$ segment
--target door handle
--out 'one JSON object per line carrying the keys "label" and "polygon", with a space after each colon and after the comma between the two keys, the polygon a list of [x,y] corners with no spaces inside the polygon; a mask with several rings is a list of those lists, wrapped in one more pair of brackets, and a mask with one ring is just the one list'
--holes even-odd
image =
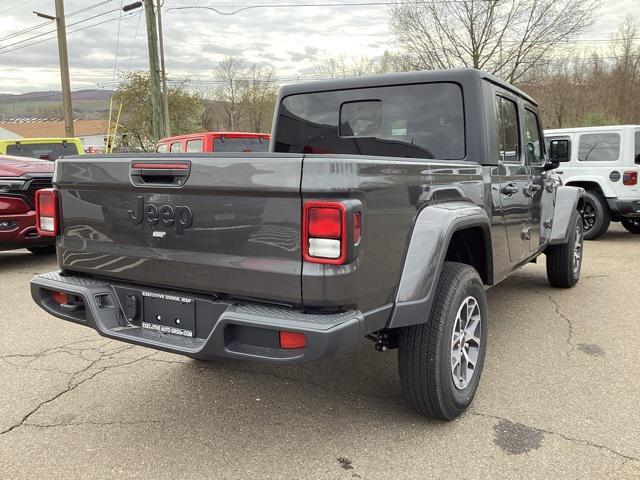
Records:
{"label": "door handle", "polygon": [[506,185],[500,190],[502,194],[510,196],[518,192],[519,188],[513,183],[510,183]]}
{"label": "door handle", "polygon": [[563,171],[557,171],[556,169],[555,173],[557,174],[561,174],[560,175],[564,173]]}

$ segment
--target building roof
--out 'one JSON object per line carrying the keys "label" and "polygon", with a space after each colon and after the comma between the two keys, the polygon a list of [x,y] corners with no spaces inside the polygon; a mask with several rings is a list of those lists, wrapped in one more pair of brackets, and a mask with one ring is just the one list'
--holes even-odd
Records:
{"label": "building roof", "polygon": [[[5,130],[13,133],[13,138],[44,138],[48,137],[57,138],[65,137],[65,130],[64,121],[43,121],[39,122],[0,122],[0,131]],[[105,135],[108,129],[108,120],[74,120],[74,133],[76,137],[80,137],[96,135]]]}

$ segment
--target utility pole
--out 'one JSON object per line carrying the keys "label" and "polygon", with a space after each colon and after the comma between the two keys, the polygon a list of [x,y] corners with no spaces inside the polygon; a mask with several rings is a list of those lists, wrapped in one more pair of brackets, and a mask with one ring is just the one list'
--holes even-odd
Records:
{"label": "utility pole", "polygon": [[68,55],[66,36],[66,29],[64,7],[63,0],[55,0],[55,17],[38,12],[34,12],[37,16],[51,20],[55,20],[57,29],[59,60],[63,101],[63,111],[65,126],[65,137],[74,137],[73,114],[70,81]]}
{"label": "utility pole", "polygon": [[157,24],[154,9],[153,0],[144,0],[144,5],[146,21],[150,70],[151,101],[152,107],[152,118],[153,136],[152,140],[156,142],[163,137],[166,131],[164,116],[163,96],[161,91],[160,70],[158,51],[158,40],[156,28]]}
{"label": "utility pole", "polygon": [[169,112],[168,92],[167,88],[166,75],[165,62],[163,38],[162,18],[161,11],[161,0],[157,0],[157,18],[159,42],[160,58],[162,75],[163,109],[165,128],[165,136],[167,137],[171,136],[171,132]]}

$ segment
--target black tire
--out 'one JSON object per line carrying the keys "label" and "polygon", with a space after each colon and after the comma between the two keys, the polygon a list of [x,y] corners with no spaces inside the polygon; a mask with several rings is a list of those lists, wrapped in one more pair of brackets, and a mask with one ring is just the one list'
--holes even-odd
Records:
{"label": "black tire", "polygon": [[546,257],[546,267],[548,280],[551,286],[561,288],[568,288],[572,287],[579,281],[583,255],[583,241],[586,236],[584,233],[584,223],[578,214],[574,224],[570,226],[571,232],[568,243],[564,244],[548,246],[545,251]]}
{"label": "black tire", "polygon": [[623,217],[621,220],[623,227],[629,232],[633,234],[640,234],[640,218],[635,218]]}
{"label": "black tire", "polygon": [[611,220],[610,212],[605,198],[599,192],[591,191],[586,191],[583,206],[581,212],[584,222],[584,240],[594,240],[602,236],[609,228]]}
{"label": "black tire", "polygon": [[47,245],[49,246],[35,247],[28,247],[27,250],[36,255],[50,255],[55,254],[56,250],[56,249],[55,245]]}
{"label": "black tire", "polygon": [[[425,323],[402,328],[399,337],[398,360],[400,380],[403,396],[418,413],[442,420],[452,420],[462,414],[472,401],[477,390],[482,370],[486,348],[488,312],[486,296],[482,281],[476,270],[468,265],[452,262],[445,262],[440,276],[434,301],[429,318]],[[455,385],[453,377],[455,370],[452,365],[454,345],[458,344],[461,348],[463,341],[454,342],[454,330],[457,326],[457,317],[468,298],[474,298],[480,315],[479,330],[479,344],[475,350],[476,360],[472,375],[463,389]]]}

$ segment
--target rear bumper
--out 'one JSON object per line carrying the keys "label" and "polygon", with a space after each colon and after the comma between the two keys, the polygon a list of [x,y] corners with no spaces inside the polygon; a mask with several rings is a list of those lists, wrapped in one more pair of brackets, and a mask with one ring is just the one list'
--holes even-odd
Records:
{"label": "rear bumper", "polygon": [[35,211],[31,211],[27,213],[16,215],[4,215],[0,217],[0,250],[14,249],[21,248],[51,245],[55,243],[55,238],[51,237],[44,237],[38,234],[36,227],[36,219]]}
{"label": "rear bumper", "polygon": [[[256,304],[242,304],[194,295],[197,313],[199,308],[202,315],[196,314],[196,337],[185,337],[142,328],[139,322],[128,318],[122,303],[122,292],[139,294],[143,292],[174,293],[127,284],[121,285],[78,276],[63,276],[58,271],[35,276],[30,283],[33,300],[43,309],[56,317],[93,328],[104,336],[134,344],[205,360],[220,358],[233,358],[275,363],[302,363],[353,351],[365,333],[363,315],[358,311],[330,314],[316,314],[304,313],[285,308],[268,307]],[[278,331],[305,333],[306,348],[294,349],[281,349],[277,343]],[[59,291],[80,297],[84,305],[79,311],[68,311],[53,301],[50,295],[50,291]],[[105,301],[105,294],[110,300]]]}
{"label": "rear bumper", "polygon": [[611,211],[620,216],[625,217],[640,217],[640,199],[632,199],[632,200],[613,198],[608,198],[607,200]]}

